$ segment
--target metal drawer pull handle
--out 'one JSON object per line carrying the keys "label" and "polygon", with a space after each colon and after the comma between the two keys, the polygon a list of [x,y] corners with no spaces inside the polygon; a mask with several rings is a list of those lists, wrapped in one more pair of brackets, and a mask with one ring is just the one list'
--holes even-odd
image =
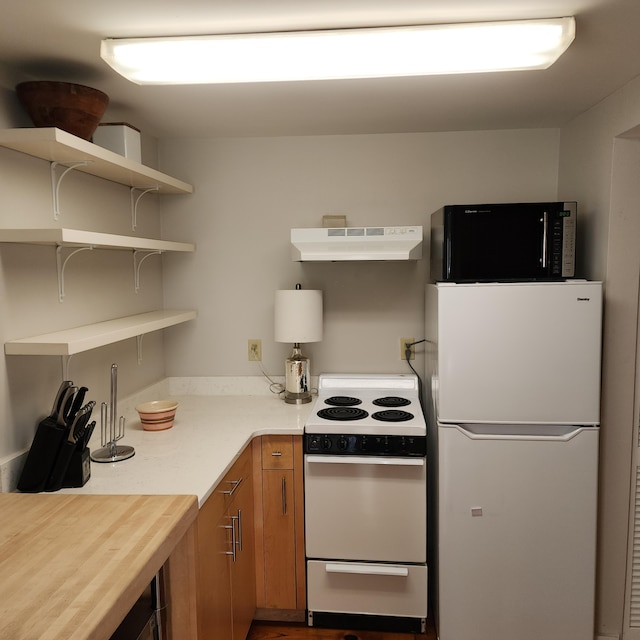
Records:
{"label": "metal drawer pull handle", "polygon": [[286,515],[287,511],[286,494],[286,477],[284,476],[283,475],[281,483],[282,489],[282,516]]}
{"label": "metal drawer pull handle", "polygon": [[223,528],[226,529],[231,529],[232,534],[231,545],[231,551],[226,551],[224,555],[228,555],[232,556],[232,560],[235,564],[236,560],[236,535],[235,522],[236,518],[234,516],[230,516],[232,521],[231,525],[224,525]]}
{"label": "metal drawer pull handle", "polygon": [[406,577],[410,574],[408,568],[402,567],[383,565],[353,564],[346,564],[328,563],[325,568],[327,573],[339,573],[365,575],[394,576]]}
{"label": "metal drawer pull handle", "polygon": [[425,458],[389,458],[373,456],[355,456],[307,455],[306,459],[308,463],[359,465],[403,466],[425,466]]}
{"label": "metal drawer pull handle", "polygon": [[236,543],[238,546],[239,551],[243,551],[243,540],[242,517],[242,511],[238,508],[238,514],[236,518],[238,525],[238,535]]}
{"label": "metal drawer pull handle", "polygon": [[282,456],[282,453],[279,451],[275,451],[271,453],[272,457],[277,457]]}
{"label": "metal drawer pull handle", "polygon": [[233,485],[231,489],[229,490],[222,491],[221,493],[228,496],[232,496],[234,493],[238,488],[242,482],[242,478],[238,479],[240,480],[236,480],[226,481],[226,482]]}

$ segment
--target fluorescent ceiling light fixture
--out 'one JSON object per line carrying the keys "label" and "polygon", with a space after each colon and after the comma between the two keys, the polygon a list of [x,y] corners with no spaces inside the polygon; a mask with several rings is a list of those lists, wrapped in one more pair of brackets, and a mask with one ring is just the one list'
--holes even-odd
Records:
{"label": "fluorescent ceiling light fixture", "polygon": [[101,57],[120,74],[137,84],[203,84],[414,76],[548,68],[566,50],[575,37],[575,21],[573,17],[551,19],[400,27],[370,28],[317,31],[197,36],[160,37],[102,40]]}

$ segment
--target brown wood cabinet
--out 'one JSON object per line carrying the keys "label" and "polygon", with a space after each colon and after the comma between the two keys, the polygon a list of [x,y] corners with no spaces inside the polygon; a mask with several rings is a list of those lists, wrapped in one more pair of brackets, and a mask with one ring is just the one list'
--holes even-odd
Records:
{"label": "brown wood cabinet", "polygon": [[270,435],[254,439],[254,487],[256,494],[256,575],[257,617],[262,619],[283,620],[305,620],[306,600],[304,541],[303,481],[302,468],[302,436]]}
{"label": "brown wood cabinet", "polygon": [[198,620],[198,637],[203,639],[216,638],[222,640],[245,640],[256,609],[254,519],[252,471],[252,447],[248,446],[205,503],[200,510],[197,523],[198,547],[198,589],[197,598]]}

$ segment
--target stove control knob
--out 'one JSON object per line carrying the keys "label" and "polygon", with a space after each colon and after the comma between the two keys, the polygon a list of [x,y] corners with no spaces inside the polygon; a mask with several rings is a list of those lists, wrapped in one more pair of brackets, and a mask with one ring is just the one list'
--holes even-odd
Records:
{"label": "stove control knob", "polygon": [[348,441],[346,437],[342,436],[338,439],[337,443],[338,449],[342,450],[346,450],[348,447]]}
{"label": "stove control knob", "polygon": [[331,444],[331,439],[327,437],[324,437],[322,441],[322,448],[326,450],[331,449],[332,443]]}
{"label": "stove control knob", "polygon": [[367,436],[362,436],[360,440],[360,448],[362,452],[366,452],[368,449],[368,441]]}

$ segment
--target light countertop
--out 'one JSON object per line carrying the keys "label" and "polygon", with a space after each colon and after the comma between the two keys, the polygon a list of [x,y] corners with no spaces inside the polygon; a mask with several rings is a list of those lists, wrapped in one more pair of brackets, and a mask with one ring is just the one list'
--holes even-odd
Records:
{"label": "light countertop", "polygon": [[[60,493],[76,494],[196,495],[201,506],[253,437],[268,434],[302,434],[305,421],[313,406],[313,402],[302,405],[288,405],[276,395],[197,395],[175,394],[176,389],[189,392],[189,387],[172,385],[167,396],[162,390],[148,391],[144,396],[123,403],[117,414],[126,416],[125,437],[117,444],[133,446],[136,452],[132,458],[114,463],[91,463],[91,477],[84,487],[75,489],[62,489]],[[179,403],[173,428],[162,431],[144,431],[134,406],[138,402],[157,399],[174,399]],[[90,444],[92,450],[100,447],[100,413],[98,405],[93,414],[98,423]]]}

